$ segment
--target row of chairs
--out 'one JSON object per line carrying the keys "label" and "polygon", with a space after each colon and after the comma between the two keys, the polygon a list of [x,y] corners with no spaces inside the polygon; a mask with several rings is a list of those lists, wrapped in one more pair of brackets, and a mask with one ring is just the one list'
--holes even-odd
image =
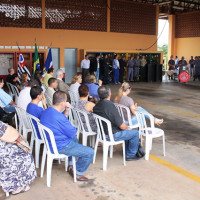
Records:
{"label": "row of chairs", "polygon": [[[64,155],[60,155],[56,147],[55,140],[54,136],[51,130],[44,126],[40,124],[39,120],[22,109],[18,107],[16,107],[17,114],[19,118],[19,129],[20,135],[22,130],[25,138],[27,138],[28,132],[32,132],[30,144],[32,150],[35,141],[35,157],[36,167],[39,168],[39,160],[40,148],[41,144],[45,144],[42,157],[41,172],[41,177],[43,177],[46,158],[47,154],[47,186],[50,187],[51,183],[51,177],[52,163],[53,159],[57,158],[58,159],[65,158],[65,167],[67,170],[68,160],[68,156]],[[113,137],[111,123],[110,121],[104,118],[97,115],[93,114],[97,125],[97,133],[93,132],[90,126],[88,115],[85,112],[75,108],[72,108],[69,115],[69,119],[72,124],[77,128],[77,137],[79,138],[81,132],[82,135],[82,144],[87,146],[88,137],[90,137],[90,145],[94,148],[95,152],[94,156],[93,163],[95,163],[98,144],[101,143],[103,144],[103,170],[107,169],[108,151],[110,147],[110,156],[112,159],[113,153],[113,146],[116,145],[121,144],[123,149],[123,164],[126,165],[125,156],[125,141],[115,141]],[[163,152],[165,156],[165,144],[164,131],[160,129],[154,127],[154,120],[152,115],[148,114],[150,118],[150,127],[147,127],[145,116],[147,113],[136,111],[137,118],[139,123],[133,128],[139,128],[140,137],[146,137],[146,154],[145,159],[148,160],[149,158],[149,153],[152,147],[152,139],[158,137],[163,136]],[[128,113],[127,115],[129,119],[130,126],[132,126],[130,119],[130,110],[126,107],[119,104],[115,104],[121,115],[124,121],[124,110]],[[74,173],[76,168],[75,163],[75,157],[73,157]],[[105,125],[107,126],[107,133],[104,129]],[[74,175],[74,182],[76,182],[76,178]],[[39,132],[35,129],[38,127]],[[87,123],[83,123],[84,120]],[[106,139],[109,137],[109,140]]]}

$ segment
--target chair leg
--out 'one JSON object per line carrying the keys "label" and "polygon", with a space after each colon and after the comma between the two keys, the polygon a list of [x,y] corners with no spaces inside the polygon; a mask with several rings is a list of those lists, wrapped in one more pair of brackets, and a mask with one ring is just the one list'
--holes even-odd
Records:
{"label": "chair leg", "polygon": [[108,145],[104,143],[103,148],[103,170],[106,171],[107,169],[107,164],[108,154],[108,150],[109,146]]}
{"label": "chair leg", "polygon": [[43,177],[44,173],[45,162],[46,160],[46,155],[47,153],[45,145],[44,146],[42,158],[41,169],[41,179]]}
{"label": "chair leg", "polygon": [[[33,152],[33,148],[35,137],[34,139],[34,135],[33,132],[31,136],[30,147]],[[32,152],[31,151],[31,153],[32,153]]]}
{"label": "chair leg", "polygon": [[94,151],[93,164],[95,163],[97,150],[99,141],[98,136],[97,137],[95,146]]}
{"label": "chair leg", "polygon": [[20,130],[18,128],[18,120],[17,122],[18,118],[17,120],[17,114],[15,114],[14,118],[15,116],[15,120],[16,130]]}
{"label": "chair leg", "polygon": [[9,197],[9,192],[6,192],[6,197]]}
{"label": "chair leg", "polygon": [[25,128],[23,126],[23,135],[26,140],[27,140],[27,136],[28,134]]}
{"label": "chair leg", "polygon": [[52,166],[53,158],[52,157],[48,155],[47,158],[47,186],[50,187],[51,185],[51,178]]}
{"label": "chair leg", "polygon": [[22,124],[23,123],[19,122],[19,133],[22,134]]}
{"label": "chair leg", "polygon": [[87,146],[87,135],[83,134],[82,135],[82,145]]}
{"label": "chair leg", "polygon": [[163,155],[165,156],[166,155],[165,148],[165,135],[163,135]]}
{"label": "chair leg", "polygon": [[123,163],[125,167],[126,165],[126,157],[125,144],[125,140],[122,145],[123,151]]}
{"label": "chair leg", "polygon": [[40,148],[40,144],[36,139],[35,144],[35,156],[36,168],[39,168],[39,162]]}
{"label": "chair leg", "polygon": [[77,182],[76,175],[76,158],[73,156],[72,158],[73,166],[74,180],[74,182]]}
{"label": "chair leg", "polygon": [[68,157],[65,157],[65,171],[67,171],[68,165]]}
{"label": "chair leg", "polygon": [[145,149],[146,153],[145,156],[145,160],[149,160],[149,153],[150,149],[149,145],[150,147],[150,142],[148,138],[146,136],[146,142],[145,147],[146,145]]}
{"label": "chair leg", "polygon": [[110,148],[110,153],[109,151],[110,155],[110,158],[113,158],[113,145],[111,145]]}

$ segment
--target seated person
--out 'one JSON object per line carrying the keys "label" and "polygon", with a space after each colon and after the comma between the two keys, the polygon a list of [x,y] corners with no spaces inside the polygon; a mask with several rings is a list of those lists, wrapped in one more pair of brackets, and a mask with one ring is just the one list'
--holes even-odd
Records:
{"label": "seated person", "polygon": [[64,92],[68,95],[69,86],[62,80],[64,76],[63,70],[62,69],[58,69],[56,72],[56,76],[58,83],[57,91],[63,91]]}
{"label": "seated person", "polygon": [[71,86],[70,84],[69,91],[74,92],[76,97],[78,98],[74,100],[78,101],[79,97],[79,93],[78,90],[82,82],[82,75],[80,74],[75,74],[72,79]]}
{"label": "seated person", "polygon": [[[44,110],[45,109],[47,108],[46,104],[46,100],[44,96],[42,88],[39,86],[33,86],[30,91],[30,95],[32,100],[28,105],[26,110],[27,112],[28,113],[34,116],[39,119],[40,119],[41,116]],[[39,102],[42,102],[43,106],[43,108],[42,108],[38,106]]]}
{"label": "seated person", "polygon": [[[97,126],[94,118],[92,114],[93,110],[93,109],[95,105],[93,102],[89,102],[88,100],[89,96],[89,90],[87,86],[85,85],[81,85],[79,88],[79,92],[80,100],[76,102],[76,103],[75,107],[81,110],[86,112],[88,115],[89,121],[92,131],[97,132]],[[87,132],[86,126],[86,122],[84,117],[82,116],[81,118]]]}
{"label": "seated person", "polygon": [[[36,86],[40,86],[40,84],[37,79],[32,78],[28,83],[28,86],[23,89],[19,94],[19,97],[17,99],[17,106],[25,110],[26,111],[28,105],[31,101],[32,100],[30,94],[31,87]],[[40,101],[38,105],[43,108],[42,102],[41,103]]]}
{"label": "seated person", "polygon": [[46,91],[46,87],[44,85],[43,80],[44,78],[42,74],[38,73],[34,75],[34,77],[37,81],[38,80],[39,83],[41,88],[43,89],[43,93],[47,92]]}
{"label": "seated person", "polygon": [[[41,124],[42,124],[47,127],[53,132],[58,151],[61,154],[65,154],[65,155],[78,157],[78,161],[76,162],[76,166],[77,180],[80,181],[88,181],[88,178],[84,176],[85,173],[93,159],[94,154],[94,150],[89,147],[79,144],[77,139],[76,137],[76,133],[77,131],[75,127],[73,127],[68,119],[68,115],[70,110],[70,105],[67,101],[67,97],[66,93],[61,91],[58,91],[54,93],[53,99],[53,103],[52,107],[49,108],[44,111],[40,119]],[[73,176],[72,158],[70,156],[69,161],[68,171],[71,176]]]}
{"label": "seated person", "polygon": [[[95,106],[93,109],[93,112],[98,115],[107,119],[111,122],[113,136],[115,141],[118,141],[125,140],[126,148],[126,160],[128,161],[141,159],[136,155],[138,150],[139,144],[139,134],[138,130],[130,129],[123,120],[114,104],[110,101],[111,95],[111,91],[109,87],[107,86],[102,86],[98,88],[98,93],[100,100]],[[105,132],[107,132],[106,129]]]}
{"label": "seated person", "polygon": [[4,192],[9,192],[15,195],[18,194],[25,192],[29,190],[30,190],[30,186],[29,186],[34,180],[37,176],[37,173],[35,167],[34,161],[32,155],[19,148],[16,141],[19,137],[19,132],[10,126],[9,126],[1,121],[0,122],[0,167],[0,175],[1,173],[0,180],[0,185],[2,188]]}
{"label": "seated person", "polygon": [[4,110],[4,111],[8,113],[11,112],[16,112],[15,107],[16,103],[11,99],[13,98],[2,89],[4,85],[4,82],[2,78],[0,78],[0,102],[1,106]]}
{"label": "seated person", "polygon": [[12,81],[12,76],[15,72],[13,68],[9,68],[8,71],[9,74],[8,75],[6,79],[6,82],[11,83]]}
{"label": "seated person", "polygon": [[[119,93],[117,97],[115,97],[115,102],[123,105],[129,108],[132,116],[132,123],[133,125],[137,125],[138,123],[137,118],[135,113],[135,109],[136,110],[142,111],[148,113],[146,110],[141,107],[138,107],[137,104],[138,103],[134,104],[134,102],[132,98],[128,96],[130,94],[131,90],[131,89],[130,85],[126,82],[124,82],[119,90]],[[154,117],[154,121],[156,125],[161,125],[163,123],[163,119],[158,119]],[[128,123],[128,117],[125,111],[124,113],[124,117],[126,121],[127,125]],[[150,117],[146,115],[147,119],[148,118]]]}
{"label": "seated person", "polygon": [[27,85],[28,87],[28,82],[29,78],[28,73],[24,72],[26,73],[22,73],[21,76],[21,81],[20,79],[21,84],[20,85],[21,89],[24,89]]}
{"label": "seated person", "polygon": [[[46,75],[45,76],[43,80],[43,83],[46,90],[48,87],[48,81],[50,77],[51,79],[54,75],[54,68],[49,68]],[[42,74],[41,72],[40,74]],[[45,91],[44,90],[44,92],[45,92]]]}
{"label": "seated person", "polygon": [[48,81],[48,87],[45,93],[45,97],[47,98],[47,102],[48,106],[51,106],[52,104],[53,96],[55,92],[56,87],[57,89],[58,82],[57,84],[57,79],[55,78],[50,78]]}
{"label": "seated person", "polygon": [[17,87],[19,91],[21,91],[21,87],[19,81],[18,75],[15,73],[14,75],[13,73],[11,80],[11,84],[12,84]]}
{"label": "seated person", "polygon": [[87,85],[89,89],[89,93],[91,97],[92,96],[96,98],[98,100],[99,100],[98,91],[99,86],[103,85],[102,84],[102,82],[103,81],[99,80],[99,84],[96,84],[96,79],[95,75],[87,75],[86,80],[84,81],[86,81],[85,85]]}

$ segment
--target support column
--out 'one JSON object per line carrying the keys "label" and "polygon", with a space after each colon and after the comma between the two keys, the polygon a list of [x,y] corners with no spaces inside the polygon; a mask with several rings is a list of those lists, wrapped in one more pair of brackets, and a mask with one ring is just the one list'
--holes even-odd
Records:
{"label": "support column", "polygon": [[169,35],[168,50],[168,57],[169,59],[171,55],[173,55],[174,59],[176,55],[174,54],[176,53],[175,50],[175,15],[170,15],[168,16],[169,26]]}
{"label": "support column", "polygon": [[45,0],[42,0],[42,29],[45,29]]}
{"label": "support column", "polygon": [[107,32],[110,32],[110,12],[111,0],[107,0]]}

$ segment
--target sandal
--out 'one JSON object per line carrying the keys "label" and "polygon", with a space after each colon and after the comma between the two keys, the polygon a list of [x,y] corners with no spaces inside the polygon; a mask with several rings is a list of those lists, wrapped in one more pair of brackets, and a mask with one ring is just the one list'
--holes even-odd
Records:
{"label": "sandal", "polygon": [[30,186],[29,185],[24,187],[18,192],[15,192],[15,191],[10,194],[15,195],[26,192],[30,190]]}

